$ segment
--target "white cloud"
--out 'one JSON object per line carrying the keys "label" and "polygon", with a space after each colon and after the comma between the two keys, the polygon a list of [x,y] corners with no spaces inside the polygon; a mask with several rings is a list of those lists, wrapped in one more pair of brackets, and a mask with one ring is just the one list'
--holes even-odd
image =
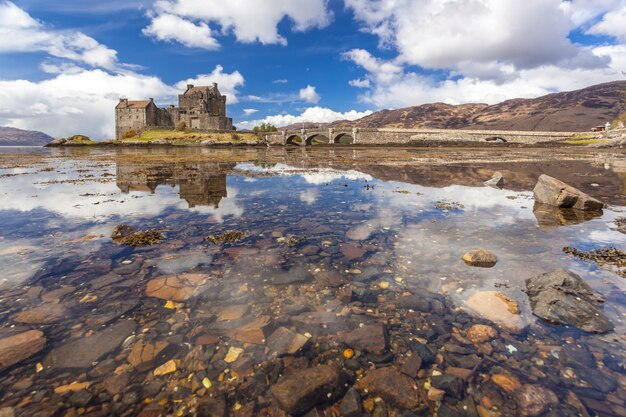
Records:
{"label": "white cloud", "polygon": [[623,42],[626,42],[626,4],[623,4],[621,8],[617,8],[606,13],[603,17],[601,21],[590,28],[587,33],[591,34],[612,36],[617,38]]}
{"label": "white cloud", "polygon": [[[151,14],[153,21],[150,26],[154,26],[154,21],[163,15],[177,16],[195,26],[204,24],[208,28],[212,25],[217,28],[222,35],[233,34],[238,41],[246,43],[257,42],[264,44],[280,44],[284,45],[288,42],[278,31],[278,25],[286,18],[290,20],[293,31],[304,31],[314,28],[323,28],[329,24],[332,16],[327,9],[327,0],[300,0],[296,2],[291,0],[245,0],[231,1],[209,0],[161,0],[156,2]],[[186,45],[184,37],[178,37],[176,32],[156,27],[147,33],[161,40],[166,33],[168,40],[176,40]]]}
{"label": "white cloud", "polygon": [[349,81],[349,85],[354,87],[361,88],[369,88],[371,85],[369,80],[367,79],[355,79]]}
{"label": "white cloud", "polygon": [[[379,107],[402,107],[437,101],[455,104],[467,102],[483,102],[492,103],[516,97],[533,97],[557,91],[571,90],[620,78],[626,59],[625,44],[587,46],[576,44],[568,38],[575,28],[591,34],[610,35],[624,42],[626,34],[626,6],[619,0],[535,0],[511,3],[498,0],[398,0],[391,2],[372,0],[344,0],[364,29],[377,36],[382,46],[396,50],[398,54],[393,60],[383,60],[360,48],[342,54],[344,58],[352,61],[367,72],[364,78],[350,81],[350,85],[368,89],[361,97],[364,102],[372,103]],[[410,67],[439,70],[436,77]]]}
{"label": "white cloud", "polygon": [[211,50],[217,50],[220,46],[218,42],[212,35],[211,30],[207,24],[203,22],[195,24],[178,16],[166,13],[163,13],[152,18],[150,25],[142,30],[145,35],[151,36],[160,41],[177,41],[187,47],[193,48],[193,47]]}
{"label": "white cloud", "polygon": [[288,80],[286,79],[277,79],[272,81],[273,84],[284,84],[288,83]]}
{"label": "white cloud", "polygon": [[176,84],[176,87],[180,90],[184,90],[187,84],[202,85],[211,85],[212,82],[218,83],[218,87],[221,93],[227,96],[228,104],[234,104],[238,102],[237,92],[237,88],[244,85],[245,81],[244,78],[238,70],[231,73],[224,73],[222,65],[217,65],[211,73],[207,74],[201,74],[196,77],[181,81]]}
{"label": "white cloud", "polygon": [[513,65],[518,69],[526,69],[544,65],[561,63],[567,65],[602,66],[604,61],[588,56],[586,50],[572,43],[568,38],[570,31],[576,27],[561,0],[529,0],[521,2],[504,2],[500,0],[453,0],[444,2],[437,0],[399,0],[392,2],[383,2],[375,0],[345,0],[347,6],[353,10],[356,18],[364,25],[365,29],[378,36],[382,44],[392,46],[399,51],[398,61],[427,68],[442,68],[464,71],[467,65],[479,63],[498,63],[504,65]]}
{"label": "white cloud", "polygon": [[300,89],[299,94],[299,98],[304,101],[308,103],[317,104],[320,100],[320,96],[317,94],[315,86],[307,85],[307,87]]}
{"label": "white cloud", "polygon": [[332,109],[320,107],[310,107],[305,110],[299,115],[286,114],[269,116],[263,119],[261,119],[238,123],[238,127],[244,129],[249,129],[262,123],[269,123],[279,127],[297,123],[311,122],[312,123],[327,123],[339,120],[355,120],[366,116],[372,114],[372,111],[368,110],[361,112],[355,110],[351,110],[345,113],[333,111]]}
{"label": "white cloud", "polygon": [[112,69],[128,67],[118,62],[117,52],[101,44],[94,39],[80,32],[55,30],[34,19],[26,12],[10,1],[0,2],[0,53],[15,52],[45,52],[54,57],[66,59],[101,68]]}
{"label": "white cloud", "polygon": [[520,97],[535,97],[557,91],[572,90],[599,83],[611,81],[620,78],[620,68],[626,68],[626,46],[621,45],[590,48],[591,53],[601,58],[611,59],[609,67],[600,69],[578,68],[569,69],[553,65],[546,65],[531,69],[521,70],[502,68],[502,71],[510,71],[509,76],[502,80],[485,79],[480,77],[462,76],[454,79],[436,80],[426,75],[415,72],[403,70],[400,66],[374,58],[364,50],[350,51],[345,56],[367,71],[366,78],[371,81],[372,87],[360,97],[365,103],[370,103],[379,108],[395,108],[411,106],[431,102],[441,102],[456,104],[471,102],[496,103],[508,99]]}
{"label": "white cloud", "polygon": [[258,112],[258,111],[259,110],[255,109],[248,108],[243,110],[245,115],[248,116]]}

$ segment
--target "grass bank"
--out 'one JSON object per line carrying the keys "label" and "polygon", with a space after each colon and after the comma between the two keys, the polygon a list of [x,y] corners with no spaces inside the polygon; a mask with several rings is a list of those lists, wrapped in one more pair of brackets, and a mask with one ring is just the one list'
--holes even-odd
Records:
{"label": "grass bank", "polygon": [[261,143],[262,139],[254,133],[224,132],[207,132],[189,131],[167,130],[147,130],[138,135],[116,141],[118,143],[123,143],[140,144],[144,143],[165,144],[179,145],[192,144],[250,144]]}

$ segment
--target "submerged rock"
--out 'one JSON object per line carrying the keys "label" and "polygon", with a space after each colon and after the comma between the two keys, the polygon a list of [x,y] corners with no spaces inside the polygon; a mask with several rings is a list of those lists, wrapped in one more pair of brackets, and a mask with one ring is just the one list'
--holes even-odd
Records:
{"label": "submerged rock", "polygon": [[299,351],[310,340],[305,336],[297,333],[285,327],[280,327],[272,333],[267,339],[267,345],[272,354],[279,356],[287,354],[293,354]]}
{"label": "submerged rock", "polygon": [[25,310],[12,317],[14,321],[19,323],[36,324],[49,324],[58,321],[63,318],[66,312],[65,308],[61,304],[53,303],[45,303],[40,306]]}
{"label": "submerged rock", "polygon": [[165,300],[180,301],[184,301],[202,293],[207,288],[206,283],[210,277],[206,275],[193,273],[185,273],[178,275],[169,275],[156,278],[149,281],[146,288],[146,295]]}
{"label": "submerged rock", "polygon": [[557,405],[558,403],[558,398],[552,391],[541,385],[535,384],[527,384],[518,389],[515,394],[515,398],[518,404],[521,416],[534,417],[542,415],[549,409]]}
{"label": "submerged rock", "polygon": [[467,308],[480,316],[497,324],[512,333],[520,333],[524,331],[527,326],[527,324],[521,316],[515,313],[516,309],[514,305],[509,300],[511,299],[496,291],[482,291],[474,294],[468,299],[464,303]]}
{"label": "submerged rock", "polygon": [[540,176],[536,185],[533,191],[535,200],[537,202],[561,208],[570,208],[589,211],[600,210],[604,207],[604,203],[569,185],[557,179],[544,174]]}
{"label": "submerged rock", "polygon": [[381,368],[369,372],[358,384],[360,388],[368,391],[369,393],[380,396],[391,404],[406,409],[414,409],[419,403],[419,398],[417,393],[415,380],[391,367]]}
{"label": "submerged rock", "polygon": [[383,323],[376,323],[372,324],[367,324],[352,331],[344,335],[340,338],[344,343],[352,348],[376,354],[381,354],[385,352],[387,348],[388,339],[386,327]]}
{"label": "submerged rock", "polygon": [[43,362],[44,366],[62,369],[76,369],[87,368],[102,357],[116,349],[121,344],[123,340],[134,332],[137,326],[134,321],[124,320],[113,325],[101,331],[96,332],[88,337],[82,337],[70,341],[54,349],[45,357]]}
{"label": "submerged rock", "polygon": [[270,388],[270,392],[273,397],[281,408],[291,414],[300,414],[304,413],[316,405],[326,401],[335,401],[340,398],[345,389],[345,377],[336,367],[328,365],[322,365],[316,367],[294,371],[280,378],[278,382]]}
{"label": "submerged rock", "polygon": [[614,326],[602,312],[598,306],[603,301],[584,281],[581,277],[571,272],[559,269],[554,271],[536,276],[526,280],[526,287],[533,314],[549,322],[558,324],[571,325],[588,332],[597,333],[605,333],[612,330]]}
{"label": "submerged rock", "polygon": [[498,333],[493,327],[485,325],[479,324],[475,324],[470,327],[467,331],[467,337],[472,343],[477,344],[484,343],[499,336]]}
{"label": "submerged rock", "polygon": [[155,343],[148,343],[140,342],[135,344],[128,357],[128,362],[140,372],[159,366],[169,360],[177,351],[177,347],[164,341],[159,341]]}
{"label": "submerged rock", "polygon": [[0,339],[0,371],[1,371],[30,357],[42,350],[46,342],[45,334],[38,330],[30,330]]}
{"label": "submerged rock", "polygon": [[491,252],[485,249],[479,248],[470,251],[464,254],[463,259],[465,263],[471,266],[490,268],[494,266],[497,262],[497,257]]}

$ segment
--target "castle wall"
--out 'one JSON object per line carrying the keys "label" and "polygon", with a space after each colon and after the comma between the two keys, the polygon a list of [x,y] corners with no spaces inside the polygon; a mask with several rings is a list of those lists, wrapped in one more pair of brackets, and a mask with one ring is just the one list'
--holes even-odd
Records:
{"label": "castle wall", "polygon": [[220,95],[215,83],[212,87],[194,87],[190,85],[185,93],[178,96],[179,100],[179,107],[158,108],[152,100],[143,107],[138,107],[139,103],[122,99],[116,108],[116,138],[121,139],[125,133],[131,130],[139,133],[148,128],[175,128],[183,121],[188,129],[215,131],[232,131],[232,119],[226,116],[226,96]]}
{"label": "castle wall", "polygon": [[116,109],[116,138],[118,139],[122,138],[125,133],[131,130],[137,132],[142,130],[147,123],[146,109],[142,108],[125,108],[121,109]]}

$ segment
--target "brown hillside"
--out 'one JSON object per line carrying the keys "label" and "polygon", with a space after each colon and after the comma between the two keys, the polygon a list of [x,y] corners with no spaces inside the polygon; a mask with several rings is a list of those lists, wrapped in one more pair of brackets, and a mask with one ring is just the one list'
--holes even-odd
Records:
{"label": "brown hillside", "polygon": [[511,99],[495,105],[475,104],[452,105],[441,103],[427,104],[395,110],[383,110],[352,122],[346,121],[338,121],[329,125],[336,127],[387,128],[417,128],[469,129],[543,131],[589,131],[592,127],[610,122],[626,111],[626,81],[616,81],[569,92],[555,93],[533,99]]}

